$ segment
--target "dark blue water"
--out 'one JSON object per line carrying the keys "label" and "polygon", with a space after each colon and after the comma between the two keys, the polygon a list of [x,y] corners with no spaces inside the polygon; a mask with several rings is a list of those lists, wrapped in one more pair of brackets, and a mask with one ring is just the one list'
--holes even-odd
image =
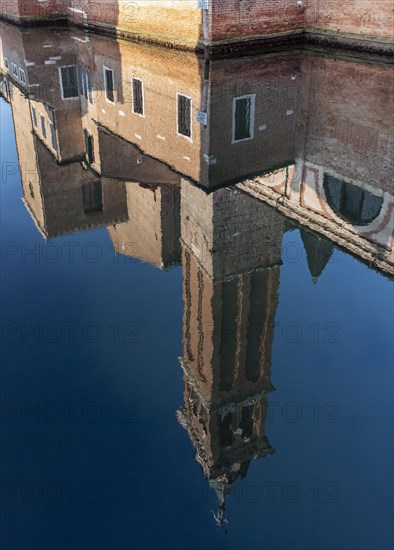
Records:
{"label": "dark blue water", "polygon": [[388,549],[392,547],[393,421],[393,290],[390,278],[336,247],[315,284],[312,279],[299,226],[288,223],[282,239],[282,254],[273,329],[270,380],[275,389],[269,394],[264,433],[275,452],[259,459],[251,457],[246,476],[239,477],[228,492],[222,526],[217,525],[218,498],[194,458],[195,448],[175,415],[184,404],[184,376],[178,359],[183,355],[185,267],[179,265],[166,270],[116,252],[106,227],[44,240],[23,203],[20,171],[10,105],[1,100],[1,228],[2,250],[1,279],[2,327],[1,411],[1,546],[5,549],[123,550],[127,548],[190,549]]}

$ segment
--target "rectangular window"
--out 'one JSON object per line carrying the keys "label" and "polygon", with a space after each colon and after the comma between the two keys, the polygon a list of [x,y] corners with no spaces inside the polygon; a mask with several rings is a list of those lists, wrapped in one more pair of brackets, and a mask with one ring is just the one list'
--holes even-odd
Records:
{"label": "rectangular window", "polygon": [[93,88],[91,75],[89,71],[86,72],[86,77],[88,94],[88,98],[90,103],[93,104]]}
{"label": "rectangular window", "polygon": [[51,122],[50,122],[51,140],[51,142],[53,149],[57,151],[57,144],[55,128],[53,123]]}
{"label": "rectangular window", "polygon": [[4,63],[6,68],[9,69],[9,65],[8,60],[5,56],[4,61]]}
{"label": "rectangular window", "polygon": [[177,130],[178,134],[191,138],[192,132],[192,121],[191,117],[192,107],[192,102],[191,98],[177,93]]}
{"label": "rectangular window", "polygon": [[41,128],[43,137],[46,139],[47,136],[46,131],[45,119],[43,115],[40,116],[41,122]]}
{"label": "rectangular window", "polygon": [[32,115],[34,126],[37,127],[37,116],[35,107],[32,105],[31,109],[32,111]]}
{"label": "rectangular window", "polygon": [[19,79],[22,84],[26,84],[25,71],[23,69],[19,68]]}
{"label": "rectangular window", "polygon": [[86,99],[87,99],[86,78],[86,76],[84,68],[80,67],[79,69],[79,73],[80,91],[81,95]]}
{"label": "rectangular window", "polygon": [[106,100],[111,103],[114,103],[114,74],[113,70],[104,67],[104,80],[105,88]]}
{"label": "rectangular window", "polygon": [[77,66],[67,66],[59,68],[60,74],[60,79],[62,95],[62,99],[68,99],[75,98],[79,96]]}
{"label": "rectangular window", "polygon": [[83,75],[84,86],[83,87],[84,93],[84,97],[87,101],[89,97],[89,89],[88,78],[88,74],[86,70]]}
{"label": "rectangular window", "polygon": [[18,76],[17,69],[17,68],[16,64],[12,62],[11,65],[12,70],[12,74],[16,77]]}
{"label": "rectangular window", "polygon": [[93,140],[93,136],[87,131],[89,130],[84,129],[85,150],[87,160],[91,165],[94,161]]}
{"label": "rectangular window", "polygon": [[133,113],[138,114],[142,116],[144,115],[144,89],[142,80],[133,77],[132,82],[132,109]]}
{"label": "rectangular window", "polygon": [[79,67],[79,74],[80,92],[83,97],[88,101],[89,100],[92,104],[91,89],[91,79],[89,71],[87,70],[83,67]]}
{"label": "rectangular window", "polygon": [[103,208],[103,201],[102,182],[99,180],[87,183],[82,186],[82,197],[83,207],[85,214],[90,214],[102,212]]}
{"label": "rectangular window", "polygon": [[233,99],[233,114],[232,137],[232,141],[233,143],[252,139],[254,132],[254,123],[255,101],[255,94],[238,97]]}

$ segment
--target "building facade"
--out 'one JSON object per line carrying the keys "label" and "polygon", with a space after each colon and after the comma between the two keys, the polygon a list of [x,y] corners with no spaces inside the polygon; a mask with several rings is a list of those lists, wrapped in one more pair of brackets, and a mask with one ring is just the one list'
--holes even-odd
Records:
{"label": "building facade", "polygon": [[12,108],[24,203],[45,240],[78,231],[106,227],[116,253],[165,269],[182,263],[184,304],[182,365],[184,380],[184,401],[176,416],[188,433],[206,481],[219,497],[219,508],[214,517],[221,527],[225,521],[225,502],[237,480],[246,476],[252,460],[275,453],[266,433],[271,384],[271,359],[280,281],[283,234],[298,224],[312,281],[317,282],[332,257],[335,243],[389,275],[394,273],[393,248],[394,207],[391,158],[393,149],[392,74],[384,63],[361,64],[349,58],[322,56],[306,52],[283,52],[264,56],[209,60],[204,56],[90,35],[78,29],[23,29],[1,22],[0,91]]}
{"label": "building facade", "polygon": [[[31,133],[51,153],[55,166],[80,165],[82,173],[114,180],[127,187],[129,210],[135,206],[133,217],[150,202],[157,216],[167,220],[166,236],[173,235],[174,242],[167,248],[156,243],[156,257],[151,252],[147,260],[168,266],[180,258],[180,249],[175,252],[180,220],[173,212],[179,208],[181,182],[187,181],[208,191],[231,185],[270,204],[298,223],[321,234],[385,272],[393,272],[393,218],[394,214],[392,152],[394,146],[393,115],[390,102],[392,83],[390,66],[383,63],[359,63],[352,58],[319,55],[311,52],[286,52],[234,59],[208,59],[203,56],[85,33],[77,29],[62,31],[33,28],[21,29],[3,22],[1,26],[1,78],[17,91],[23,106],[15,110],[15,126],[29,143]],[[119,228],[117,241],[124,243],[135,230],[130,225]],[[140,185],[140,191],[130,189],[131,182]]]}
{"label": "building facade", "polygon": [[393,15],[393,3],[387,0],[371,3],[361,0],[349,0],[344,4],[336,0],[250,0],[246,3],[241,0],[134,0],[47,0],[43,2],[36,0],[9,0],[1,4],[1,17],[20,24],[33,24],[54,21],[79,25],[95,31],[188,49],[211,48],[229,53],[239,49],[252,48],[262,43],[303,41],[310,40],[368,48],[392,49]]}

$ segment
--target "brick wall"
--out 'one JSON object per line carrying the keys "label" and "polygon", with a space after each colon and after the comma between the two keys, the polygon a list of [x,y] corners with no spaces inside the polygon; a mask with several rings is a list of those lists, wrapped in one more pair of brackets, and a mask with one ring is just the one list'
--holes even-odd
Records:
{"label": "brick wall", "polygon": [[302,66],[302,98],[297,135],[298,152],[297,156],[315,164],[325,166],[347,178],[367,183],[389,192],[394,178],[394,169],[392,163],[394,114],[391,103],[394,89],[392,70],[390,66],[368,63],[359,63],[337,58],[305,56]]}
{"label": "brick wall", "polygon": [[124,33],[144,40],[155,41],[194,49],[199,44],[218,44],[229,41],[238,42],[279,34],[298,32],[305,30],[330,33],[332,38],[358,37],[367,40],[373,38],[379,42],[392,41],[393,23],[393,4],[391,0],[382,0],[372,3],[367,0],[349,0],[345,2],[334,0],[211,0],[209,10],[198,9],[197,0],[75,0],[71,2],[64,0],[48,0],[41,2],[34,0],[8,0],[1,4],[0,13],[9,19],[23,21],[46,20],[55,18],[62,19],[68,18],[73,23],[86,24],[112,32],[116,29],[120,33]]}
{"label": "brick wall", "polygon": [[[202,71],[199,58],[193,54],[179,52],[127,42],[118,42],[102,37],[96,36],[91,38],[92,58],[94,62],[94,86],[96,98],[94,107],[96,120],[112,132],[135,144],[145,153],[165,162],[179,171],[197,180],[200,174],[200,159],[201,127],[196,121],[196,114],[201,104]],[[177,133],[177,93],[186,95],[192,99],[192,136],[190,140]],[[131,82],[133,77],[142,79],[144,88],[144,116],[132,113],[132,101]],[[110,103],[105,99],[103,66],[114,70],[115,92],[115,103]]]}
{"label": "brick wall", "polygon": [[211,42],[257,38],[267,34],[282,33],[303,29],[305,21],[305,11],[303,6],[297,6],[297,0],[212,0],[209,37]]}
{"label": "brick wall", "polygon": [[35,138],[32,129],[30,110],[30,106],[24,94],[15,86],[11,85],[11,104],[13,111],[14,130],[15,134],[21,180],[24,194],[26,200],[39,228],[43,231],[45,225],[45,221],[42,197],[40,190],[40,175],[36,153]]}
{"label": "brick wall", "polygon": [[59,19],[65,20],[68,15],[68,7],[69,3],[65,0],[46,0],[42,2],[35,0],[4,0],[0,6],[0,14],[5,18],[16,22],[33,21],[41,21]]}
{"label": "brick wall", "polygon": [[194,254],[203,268],[211,278],[218,280],[245,272],[281,263],[281,243],[284,226],[283,218],[276,213],[273,209],[250,197],[233,189],[224,188],[208,194],[203,190],[184,179],[181,190],[181,238],[190,251]]}
{"label": "brick wall", "polygon": [[184,289],[184,363],[187,368],[190,379],[194,379],[206,402],[220,403],[224,401],[243,399],[256,394],[261,387],[269,388],[274,319],[278,303],[279,267],[240,275],[227,281],[214,282],[201,268],[194,255],[184,248],[182,256]]}
{"label": "brick wall", "polygon": [[115,3],[110,0],[103,0],[99,3],[95,0],[88,0],[88,21],[99,25],[103,23],[115,26],[118,30],[141,36],[145,39],[193,47],[202,39],[202,12],[197,8],[197,0],[181,0],[163,1],[141,0],[121,0]]}
{"label": "brick wall", "polygon": [[[360,62],[346,58],[303,54],[300,75],[300,96],[295,143],[296,162],[290,174],[287,189],[280,181],[280,175],[284,180],[284,171],[275,178],[259,178],[240,184],[240,188],[276,206],[286,215],[339,243],[343,247],[387,273],[393,273],[393,237],[394,215],[393,183],[394,117],[392,102],[394,87],[392,67],[384,64]],[[337,197],[346,196],[341,202],[336,202],[327,190],[328,177],[337,181]],[[286,194],[288,201],[278,202],[278,194]]]}
{"label": "brick wall", "polygon": [[[8,72],[13,80],[29,94],[29,100],[25,99],[36,111],[37,123],[33,130],[61,162],[83,156],[84,150],[81,116],[81,102],[79,97],[71,100],[63,100],[59,76],[59,68],[63,66],[75,65],[77,58],[76,41],[64,38],[68,36],[42,28],[22,29],[0,21],[1,40],[3,55],[0,63],[4,70],[6,58],[9,66]],[[57,148],[53,147],[50,128],[50,124],[54,125],[56,134]],[[43,116],[46,129],[46,136],[42,133],[41,124],[41,116]],[[22,82],[19,73],[19,69],[24,70],[26,84]],[[17,76],[12,75],[12,63],[17,67]]]}
{"label": "brick wall", "polygon": [[[203,151],[211,156],[211,164],[208,169],[207,186],[212,187],[268,170],[291,161],[295,156],[295,137],[300,85],[300,75],[301,59],[299,55],[285,55],[281,54],[271,57],[257,57],[211,62],[208,123],[209,129],[209,142],[208,151]],[[253,139],[237,142],[233,140],[233,127],[235,123],[234,110],[235,98],[253,94],[254,107],[253,120]]]}
{"label": "brick wall", "polygon": [[[46,238],[121,222],[127,220],[127,209],[125,187],[108,179],[102,179],[104,203],[103,211],[89,215],[84,211],[82,196],[82,185],[98,180],[96,175],[84,169],[81,163],[76,163],[61,165],[57,164],[53,155],[31,131],[31,127],[28,123],[29,119],[26,111],[25,116],[15,128],[24,198],[27,205],[41,231]],[[15,93],[11,104],[15,110],[20,106],[20,100]]]}
{"label": "brick wall", "polygon": [[137,258],[150,263],[160,268],[167,267],[180,263],[179,222],[180,190],[173,187],[161,186],[142,186],[136,183],[126,183],[128,216],[128,222],[108,227],[108,231],[113,243],[116,252],[130,257]]}
{"label": "brick wall", "polygon": [[361,34],[365,36],[386,38],[392,41],[394,24],[394,3],[390,0],[380,0],[373,2],[366,0],[346,0],[344,3],[337,0],[308,0],[306,14],[306,26],[308,30],[318,30],[329,31],[334,34],[349,33],[353,35],[357,35]]}

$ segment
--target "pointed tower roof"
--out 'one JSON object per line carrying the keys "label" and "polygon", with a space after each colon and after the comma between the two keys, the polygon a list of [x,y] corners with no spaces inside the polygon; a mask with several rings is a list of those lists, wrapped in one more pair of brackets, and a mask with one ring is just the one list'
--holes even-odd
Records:
{"label": "pointed tower roof", "polygon": [[224,524],[228,523],[228,519],[225,516],[225,506],[227,497],[231,494],[233,487],[234,483],[230,482],[215,480],[213,479],[209,481],[209,486],[214,489],[218,498],[219,504],[217,514],[212,510],[213,515],[217,524],[218,528],[223,528]]}
{"label": "pointed tower roof", "polygon": [[319,277],[322,273],[333,253],[333,247],[332,243],[325,239],[317,236],[315,233],[308,231],[300,227],[300,232],[307,258],[308,265],[310,273],[311,274],[313,283],[316,284]]}

